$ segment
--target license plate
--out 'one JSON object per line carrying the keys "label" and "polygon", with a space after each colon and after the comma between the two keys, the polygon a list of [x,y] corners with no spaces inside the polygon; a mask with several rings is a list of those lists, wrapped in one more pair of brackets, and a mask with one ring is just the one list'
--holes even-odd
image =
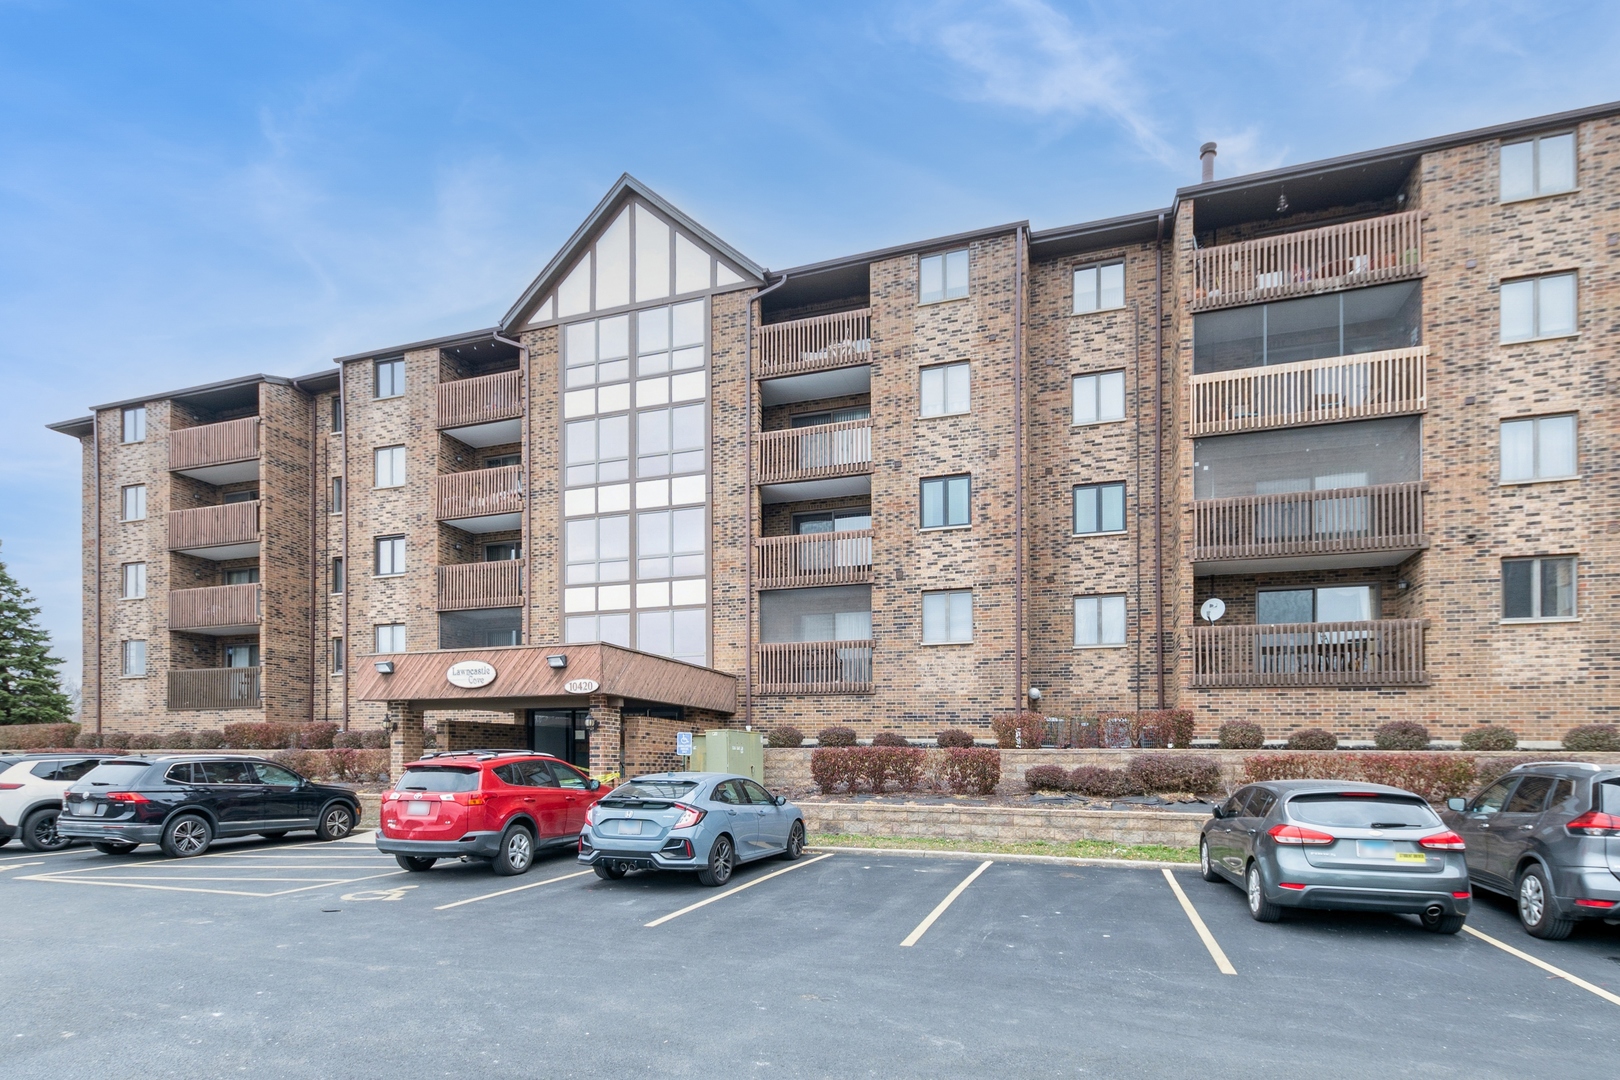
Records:
{"label": "license plate", "polygon": [[622,820],[618,822],[618,827],[617,831],[618,835],[640,835],[643,830],[643,822],[640,820]]}
{"label": "license plate", "polygon": [[1364,859],[1395,860],[1396,855],[1393,841],[1385,840],[1357,840],[1357,857]]}
{"label": "license plate", "polygon": [[406,804],[405,813],[408,816],[431,816],[434,808],[434,804],[427,802],[412,802]]}
{"label": "license plate", "polygon": [[1427,854],[1419,852],[1397,852],[1394,860],[1398,863],[1404,863],[1425,864],[1427,861]]}
{"label": "license plate", "polygon": [[94,816],[97,808],[96,805],[88,802],[80,802],[82,803],[71,804],[71,812],[72,816]]}

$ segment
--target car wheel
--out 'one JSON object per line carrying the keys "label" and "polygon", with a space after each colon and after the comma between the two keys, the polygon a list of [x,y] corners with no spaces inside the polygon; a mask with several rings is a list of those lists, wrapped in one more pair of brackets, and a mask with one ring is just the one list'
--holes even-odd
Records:
{"label": "car wheel", "polygon": [[259,834],[262,838],[270,840],[278,840],[288,835],[286,830],[277,831],[263,832]]}
{"label": "car wheel", "polygon": [[625,875],[626,871],[621,867],[605,862],[600,862],[594,865],[594,871],[599,878],[610,881],[621,880]]}
{"label": "car wheel", "polygon": [[174,818],[164,827],[161,840],[162,851],[172,858],[186,858],[201,855],[207,851],[213,839],[213,829],[206,819],[195,815],[186,814]]}
{"label": "car wheel", "polygon": [[1573,920],[1558,917],[1552,890],[1543,869],[1539,865],[1531,865],[1520,878],[1517,891],[1517,909],[1521,923],[1530,935],[1547,940],[1562,940],[1569,937],[1574,927]]}
{"label": "car wheel", "polygon": [[1437,934],[1448,935],[1453,935],[1461,931],[1466,921],[1466,916],[1456,914],[1448,915],[1444,914],[1434,915],[1425,912],[1420,915],[1421,923],[1424,929]]}
{"label": "car wheel", "polygon": [[72,839],[63,836],[57,831],[58,809],[42,809],[36,811],[24,820],[21,831],[21,837],[24,847],[31,851],[46,852],[58,851],[70,847]]}
{"label": "car wheel", "polygon": [[430,870],[437,862],[437,858],[427,857],[417,857],[400,854],[396,856],[396,861],[404,870],[412,872],[424,872]]}
{"label": "car wheel", "polygon": [[708,866],[698,874],[698,880],[705,886],[722,886],[729,881],[735,866],[735,852],[730,836],[722,835],[714,841],[711,850]]}
{"label": "car wheel", "polygon": [[347,836],[352,831],[354,823],[354,813],[347,805],[340,803],[329,805],[322,813],[320,823],[316,830],[317,838],[323,841],[335,841]]}
{"label": "car wheel", "polygon": [[95,850],[105,855],[123,855],[134,851],[138,845],[133,843],[106,841],[98,841],[91,844]]}
{"label": "car wheel", "polygon": [[805,846],[805,833],[802,821],[795,821],[790,830],[787,846],[782,857],[790,861],[799,859],[803,855]]}
{"label": "car wheel", "polygon": [[1208,882],[1219,882],[1224,880],[1222,876],[1212,863],[1208,847],[1207,840],[1201,839],[1199,846],[1199,862],[1202,879]]}
{"label": "car wheel", "polygon": [[493,861],[493,868],[496,874],[503,876],[514,876],[526,873],[532,865],[534,853],[534,838],[524,826],[512,826],[502,838],[499,851]]}
{"label": "car wheel", "polygon": [[1270,923],[1280,921],[1282,914],[1282,908],[1265,898],[1261,873],[1257,863],[1251,863],[1247,873],[1247,893],[1248,905],[1251,915],[1256,921]]}

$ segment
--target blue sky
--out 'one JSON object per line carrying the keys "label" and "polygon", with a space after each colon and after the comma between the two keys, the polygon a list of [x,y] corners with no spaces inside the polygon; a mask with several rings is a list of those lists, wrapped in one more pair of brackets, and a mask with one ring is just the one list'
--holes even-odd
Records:
{"label": "blue sky", "polygon": [[1620,5],[1540,3],[1090,4],[1043,0],[923,3],[377,3],[75,4],[0,1],[0,557],[34,591],[69,669],[79,668],[79,448],[42,424],[83,414],[89,404],[250,373],[299,374],[324,369],[332,356],[492,324],[623,170],[634,173],[761,264],[780,267],[1025,218],[1038,229],[1166,205],[1175,187],[1196,181],[1198,144],[1217,139],[1222,177],[1620,98]]}

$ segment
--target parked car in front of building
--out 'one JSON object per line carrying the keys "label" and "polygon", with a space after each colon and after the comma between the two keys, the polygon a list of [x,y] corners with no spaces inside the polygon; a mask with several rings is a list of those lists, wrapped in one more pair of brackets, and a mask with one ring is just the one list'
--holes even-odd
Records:
{"label": "parked car in front of building", "polygon": [[1620,768],[1583,763],[1540,762],[1517,767],[1470,799],[1449,799],[1445,820],[1467,841],[1467,863],[1476,885],[1514,898],[1522,926],[1533,936],[1556,941],[1568,937],[1578,920],[1599,918],[1620,924]]}
{"label": "parked car in front of building", "polygon": [[1288,908],[1336,909],[1417,914],[1426,930],[1453,935],[1462,929],[1470,906],[1471,892],[1463,838],[1445,824],[1420,796],[1394,787],[1339,781],[1292,780],[1253,784],[1237,790],[1203,827],[1199,848],[1201,873],[1206,881],[1228,880],[1244,889],[1252,918],[1275,923]]}
{"label": "parked car in front of building", "polygon": [[157,843],[171,858],[193,857],[205,853],[216,838],[252,835],[278,838],[289,832],[313,829],[320,840],[337,840],[349,834],[360,820],[359,800],[352,789],[315,783],[284,767],[259,758],[177,755],[142,758],[105,759],[65,792],[57,829],[67,838],[88,840],[103,854],[126,854],[142,843]]}
{"label": "parked car in front of building", "polygon": [[49,754],[23,754],[0,757],[0,845],[18,837],[27,849],[38,852],[56,851],[70,846],[74,840],[62,835],[57,827],[63,793],[103,760],[97,756]]}
{"label": "parked car in front of building", "polygon": [[592,810],[580,839],[579,862],[593,867],[600,878],[617,881],[632,869],[694,871],[701,883],[712,886],[725,885],[738,864],[776,855],[795,860],[804,852],[806,832],[801,811],[783,796],[774,796],[750,778],[722,773],[669,773],[636,777],[608,793]]}
{"label": "parked car in front of building", "polygon": [[441,751],[407,765],[394,788],[384,793],[375,844],[379,850],[393,854],[404,870],[424,872],[444,858],[487,860],[498,875],[518,875],[528,872],[539,849],[564,849],[576,843],[590,808],[605,794],[601,784],[554,756],[523,751]]}

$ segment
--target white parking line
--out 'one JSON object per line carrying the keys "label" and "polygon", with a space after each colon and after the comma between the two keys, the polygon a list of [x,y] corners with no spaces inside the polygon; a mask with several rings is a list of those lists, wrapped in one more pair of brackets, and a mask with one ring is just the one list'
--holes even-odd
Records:
{"label": "white parking line", "polygon": [[[166,891],[242,896],[253,898],[274,898],[322,888],[335,887],[378,878],[403,874],[405,870],[395,870],[389,872],[348,879],[331,879],[299,888],[266,892],[197,888],[174,885],[142,884],[130,881],[118,881],[66,876],[71,872],[31,875],[14,879],[20,880]],[[275,881],[273,877],[258,880]]]}
{"label": "white parking line", "polygon": [[83,848],[70,848],[53,852],[26,852],[20,851],[7,856],[0,856],[0,859],[12,859],[20,863],[24,861],[57,857],[76,854],[81,855],[91,854],[91,849]]}
{"label": "white parking line", "polygon": [[435,907],[434,910],[441,911],[538,887],[594,873],[591,869],[560,876],[458,901]]}
{"label": "white parking line", "polygon": [[987,860],[982,863],[950,892],[908,936],[901,943],[901,947],[912,947],[944,912],[966,889],[978,877],[993,864],[993,860]]}
{"label": "white parking line", "polygon": [[1593,984],[1477,930],[1470,926],[1464,925],[1463,930],[1469,934],[1505,952],[1567,981],[1616,1005],[1620,1005],[1620,996]]}
{"label": "white parking line", "polygon": [[1223,975],[1237,975],[1236,971],[1194,907],[1169,868],[1163,868],[1162,872],[1184,911]]}
{"label": "white parking line", "polygon": [[13,869],[30,867],[34,866],[47,865],[42,862],[20,862],[0,865],[0,872],[8,871]]}
{"label": "white parking line", "polygon": [[828,853],[795,864],[762,876],[671,913],[644,925],[648,928],[655,927],[773,878],[832,857],[833,853]]}

